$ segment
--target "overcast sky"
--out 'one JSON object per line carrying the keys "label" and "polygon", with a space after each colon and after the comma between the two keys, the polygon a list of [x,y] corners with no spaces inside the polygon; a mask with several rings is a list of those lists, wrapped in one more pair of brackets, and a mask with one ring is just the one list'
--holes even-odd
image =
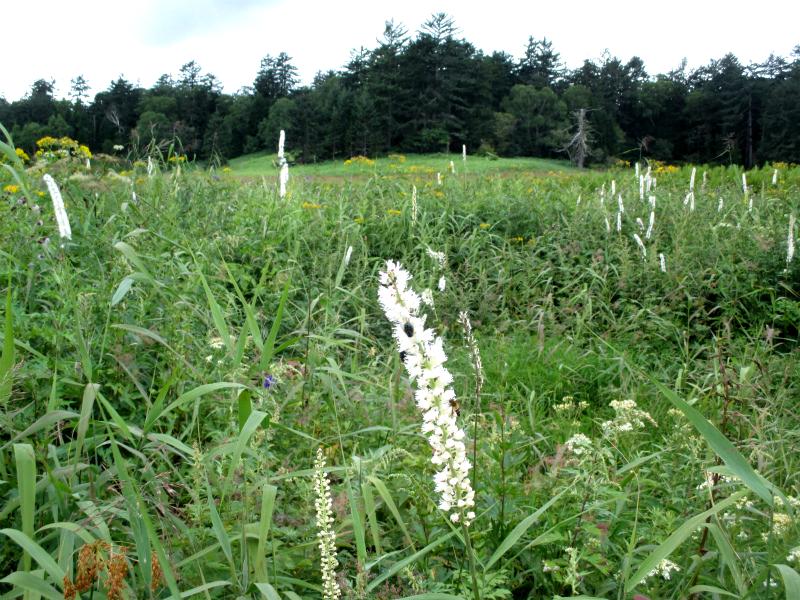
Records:
{"label": "overcast sky", "polygon": [[95,94],[120,75],[147,88],[163,73],[176,74],[181,65],[193,59],[220,79],[229,93],[252,83],[263,56],[284,51],[291,56],[304,83],[311,80],[316,72],[343,67],[355,47],[374,48],[388,18],[403,24],[413,34],[433,12],[445,12],[454,18],[462,36],[487,53],[501,49],[519,58],[529,36],[549,38],[568,67],[578,67],[585,58],[597,59],[605,49],[624,60],[640,55],[650,75],[675,69],[685,57],[693,68],[732,51],[745,63],[764,60],[771,52],[788,58],[794,46],[800,44],[800,0],[763,2],[703,0],[673,0],[665,2],[577,0],[568,1],[506,0],[475,1],[463,0],[406,0],[391,2],[352,0],[348,2],[308,0],[141,0],[137,2],[110,0],[33,0],[28,2],[0,0],[3,49],[0,61],[0,95],[11,101],[25,95],[35,79],[54,79],[59,97],[68,94],[71,79],[82,73]]}

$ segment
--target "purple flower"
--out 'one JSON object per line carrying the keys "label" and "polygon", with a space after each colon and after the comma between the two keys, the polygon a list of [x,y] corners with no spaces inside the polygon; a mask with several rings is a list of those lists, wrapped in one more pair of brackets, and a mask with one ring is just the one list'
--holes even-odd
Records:
{"label": "purple flower", "polygon": [[263,380],[262,384],[264,389],[270,389],[276,381],[272,375],[267,375]]}

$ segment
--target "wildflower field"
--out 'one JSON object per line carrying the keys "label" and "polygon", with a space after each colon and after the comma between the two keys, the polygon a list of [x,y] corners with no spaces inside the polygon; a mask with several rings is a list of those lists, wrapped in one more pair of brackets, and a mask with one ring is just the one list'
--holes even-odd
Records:
{"label": "wildflower field", "polygon": [[[11,147],[0,176],[0,420],[0,598],[190,598],[551,599],[800,598],[800,460],[798,334],[800,323],[800,264],[794,255],[794,215],[800,214],[800,168],[777,164],[744,173],[737,167],[622,165],[608,170],[476,171],[459,154],[402,176],[358,160],[359,178],[290,177],[281,198],[277,175],[242,178],[233,170],[156,157],[124,165],[81,156],[55,156],[24,164]],[[64,202],[71,235],[62,237],[43,175],[51,175]]]}

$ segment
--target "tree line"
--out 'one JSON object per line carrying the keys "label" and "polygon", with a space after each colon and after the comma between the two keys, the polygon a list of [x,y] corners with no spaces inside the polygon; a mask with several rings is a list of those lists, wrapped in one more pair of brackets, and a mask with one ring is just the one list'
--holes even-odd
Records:
{"label": "tree line", "polygon": [[607,53],[572,70],[566,68],[550,40],[530,37],[519,60],[504,52],[485,53],[458,35],[453,19],[442,13],[433,15],[414,36],[395,22],[388,22],[374,49],[360,48],[340,70],[318,73],[310,85],[300,85],[296,67],[286,53],[263,58],[252,84],[232,94],[223,93],[220,81],[193,61],[181,66],[177,77],[162,75],[151,88],[138,87],[121,76],[91,100],[84,77],[73,78],[68,99],[54,99],[54,81],[37,80],[24,98],[10,102],[0,97],[0,121],[10,128],[19,146],[33,152],[37,138],[66,135],[89,145],[93,151],[111,153],[114,147],[178,144],[184,153],[200,159],[226,159],[257,151],[274,151],[281,128],[287,131],[287,147],[296,161],[310,162],[358,155],[373,156],[393,152],[458,152],[465,143],[470,150],[507,156],[563,157],[580,117],[585,128],[589,162],[602,162],[611,158],[743,164],[748,167],[768,161],[800,162],[800,44],[789,59],[771,54],[763,63],[744,65],[731,53],[689,72],[685,62],[669,73],[650,76],[638,56],[625,62]]}

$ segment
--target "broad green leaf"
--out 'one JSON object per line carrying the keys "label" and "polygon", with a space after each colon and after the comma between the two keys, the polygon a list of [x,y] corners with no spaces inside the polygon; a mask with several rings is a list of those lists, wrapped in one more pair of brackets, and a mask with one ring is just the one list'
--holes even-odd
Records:
{"label": "broad green leaf", "polygon": [[451,533],[441,536],[417,552],[395,564],[384,572],[379,575],[368,584],[367,591],[371,592],[387,579],[391,577],[417,561],[441,545],[448,541],[456,535],[457,531],[452,531]]}
{"label": "broad green leaf", "polygon": [[277,487],[268,483],[264,483],[263,487],[258,532],[258,542],[254,568],[256,575],[262,579],[266,578],[265,558],[267,550],[266,546],[268,533],[270,529],[277,491]]}
{"label": "broad green leaf", "polygon": [[800,599],[800,575],[797,571],[785,564],[776,564],[775,567],[780,573],[783,580],[786,600],[795,600]]}
{"label": "broad green leaf", "polygon": [[262,593],[263,597],[269,600],[281,600],[280,596],[274,588],[273,586],[268,583],[256,583],[255,585],[258,590]]}
{"label": "broad green leaf", "polygon": [[[32,540],[34,533],[34,522],[36,499],[36,484],[37,470],[33,446],[29,444],[15,444],[14,449],[17,477],[17,482],[22,528],[21,534]],[[23,570],[30,570],[30,553],[26,553],[23,558]]]}
{"label": "broad green leaf", "polygon": [[647,374],[650,380],[687,418],[721,460],[725,463],[734,475],[771,507],[773,506],[773,495],[749,463],[726,437],[707,419],[696,409],[683,400],[673,391]]}
{"label": "broad green leaf", "polygon": [[48,552],[29,536],[21,531],[15,529],[7,528],[0,530],[0,534],[5,535],[11,539],[25,551],[27,555],[37,562],[45,571],[54,582],[62,583],[65,573]]}
{"label": "broad green leaf", "polygon": [[188,598],[215,588],[231,585],[231,583],[227,581],[218,580],[216,581],[210,582],[183,592],[179,594],[180,598]]}
{"label": "broad green leaf", "polygon": [[689,588],[688,591],[689,594],[698,594],[705,593],[726,596],[736,598],[742,597],[738,595],[715,586],[707,585],[696,585]]}
{"label": "broad green leaf", "polygon": [[63,593],[59,592],[46,582],[38,575],[31,572],[18,571],[5,576],[0,582],[8,584],[20,589],[36,593],[49,600],[63,600]]}
{"label": "broad green leaf", "polygon": [[124,299],[125,296],[130,290],[134,281],[130,276],[123,278],[123,279],[118,286],[111,299],[111,307],[115,306]]}

